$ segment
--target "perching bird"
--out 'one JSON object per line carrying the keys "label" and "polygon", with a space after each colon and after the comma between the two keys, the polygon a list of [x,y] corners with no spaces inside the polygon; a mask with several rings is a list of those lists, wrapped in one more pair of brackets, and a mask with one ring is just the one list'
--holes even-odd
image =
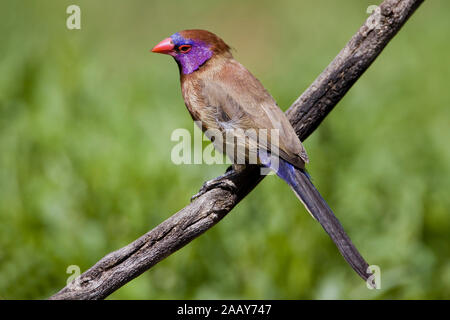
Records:
{"label": "perching bird", "polygon": [[[204,30],[183,30],[162,41],[153,48],[152,52],[171,55],[177,62],[180,72],[182,94],[187,108],[195,121],[199,121],[202,130],[206,132],[215,131],[223,134],[236,132],[234,141],[244,141],[245,159],[249,159],[252,147],[256,148],[257,163],[270,168],[288,184],[313,217],[319,222],[335,243],[341,253],[354,270],[365,280],[369,279],[368,265],[353,244],[340,223],[312,183],[305,169],[308,159],[305,149],[287,118],[264,87],[248,70],[233,58],[229,46],[215,34]],[[242,132],[250,129],[260,130],[267,129],[268,143],[262,143],[254,136],[248,135],[246,140],[242,140]],[[271,129],[278,130],[278,141],[276,154],[267,146],[272,142]],[[224,137],[220,143],[213,141],[215,147],[222,151],[230,142]],[[236,160],[235,149],[227,155]],[[274,155],[278,161],[275,166]]]}

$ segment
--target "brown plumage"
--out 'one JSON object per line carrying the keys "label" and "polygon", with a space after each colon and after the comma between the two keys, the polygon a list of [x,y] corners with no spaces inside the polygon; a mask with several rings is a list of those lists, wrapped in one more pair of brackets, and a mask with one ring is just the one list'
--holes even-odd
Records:
{"label": "brown plumage", "polygon": [[[217,149],[227,152],[228,156],[239,164],[240,158],[248,161],[256,158],[259,163],[275,171],[278,176],[288,183],[296,195],[310,213],[322,226],[337,246],[342,255],[357,273],[365,280],[369,278],[368,265],[345,232],[339,221],[315,187],[304,169],[308,159],[306,152],[290,123],[273,98],[262,85],[249,71],[233,58],[229,46],[221,39],[212,33],[204,30],[186,30],[175,34],[159,43],[152,51],[171,55],[177,61],[180,71],[182,94],[186,105],[193,119],[198,122],[202,130],[210,137],[217,137],[213,142]],[[253,132],[261,132],[266,129],[268,144],[261,142]],[[278,143],[271,131],[278,132]],[[274,165],[273,158],[279,159],[279,166]],[[276,144],[276,149],[269,149],[270,144]],[[271,151],[266,156],[265,150]]]}
{"label": "brown plumage", "polygon": [[[308,161],[306,152],[295,132],[285,115],[280,109],[273,98],[258,80],[249,71],[233,58],[228,45],[218,37],[208,31],[189,30],[180,32],[183,36],[212,44],[211,48],[217,52],[195,72],[188,74],[181,73],[181,83],[183,98],[192,117],[195,121],[201,121],[203,130],[214,129],[221,131],[228,129],[268,129],[268,141],[274,143],[271,139],[270,129],[279,129],[279,141],[278,148],[280,157],[297,167],[303,169]],[[254,140],[258,148],[264,147]]]}
{"label": "brown plumage", "polygon": [[230,48],[222,39],[218,37],[213,33],[205,30],[197,29],[193,29],[189,30],[185,30],[178,32],[183,38],[201,41],[210,45],[210,49],[214,50],[215,55],[221,55],[219,54],[227,55],[231,55]]}

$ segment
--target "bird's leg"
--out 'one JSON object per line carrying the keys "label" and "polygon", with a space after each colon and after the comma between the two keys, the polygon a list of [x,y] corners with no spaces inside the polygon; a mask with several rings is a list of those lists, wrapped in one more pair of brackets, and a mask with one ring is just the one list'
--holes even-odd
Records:
{"label": "bird's leg", "polygon": [[226,172],[224,174],[213,179],[205,182],[204,183],[198,193],[191,197],[191,201],[192,201],[201,196],[212,189],[219,188],[232,191],[236,189],[235,184],[229,179],[235,176],[242,170],[243,166],[234,165],[227,168]]}

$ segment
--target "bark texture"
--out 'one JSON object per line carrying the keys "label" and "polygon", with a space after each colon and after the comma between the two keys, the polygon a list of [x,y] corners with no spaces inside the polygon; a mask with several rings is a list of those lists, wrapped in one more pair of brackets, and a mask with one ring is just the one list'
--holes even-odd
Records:
{"label": "bark texture", "polygon": [[[215,225],[243,199],[265,176],[260,176],[260,169],[255,166],[249,166],[242,171],[231,175],[215,188],[204,193],[178,212],[147,233],[128,245],[107,255],[71,283],[49,299],[103,299],[119,288],[138,276]],[[400,29],[423,0],[385,0],[372,14],[336,57],[311,85],[293,104],[286,113],[301,141],[305,140],[320,124],[327,115],[371,64]]]}

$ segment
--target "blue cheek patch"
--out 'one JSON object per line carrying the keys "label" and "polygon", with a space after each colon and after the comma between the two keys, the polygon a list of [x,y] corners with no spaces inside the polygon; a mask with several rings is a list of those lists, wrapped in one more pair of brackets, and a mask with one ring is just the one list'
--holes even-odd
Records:
{"label": "blue cheek patch", "polygon": [[213,53],[209,46],[206,43],[189,39],[184,39],[179,33],[175,33],[171,38],[175,45],[179,45],[186,44],[192,45],[192,49],[186,54],[180,53],[175,56],[175,58],[181,66],[182,72],[184,74],[189,74],[195,71],[208,60],[212,57]]}

